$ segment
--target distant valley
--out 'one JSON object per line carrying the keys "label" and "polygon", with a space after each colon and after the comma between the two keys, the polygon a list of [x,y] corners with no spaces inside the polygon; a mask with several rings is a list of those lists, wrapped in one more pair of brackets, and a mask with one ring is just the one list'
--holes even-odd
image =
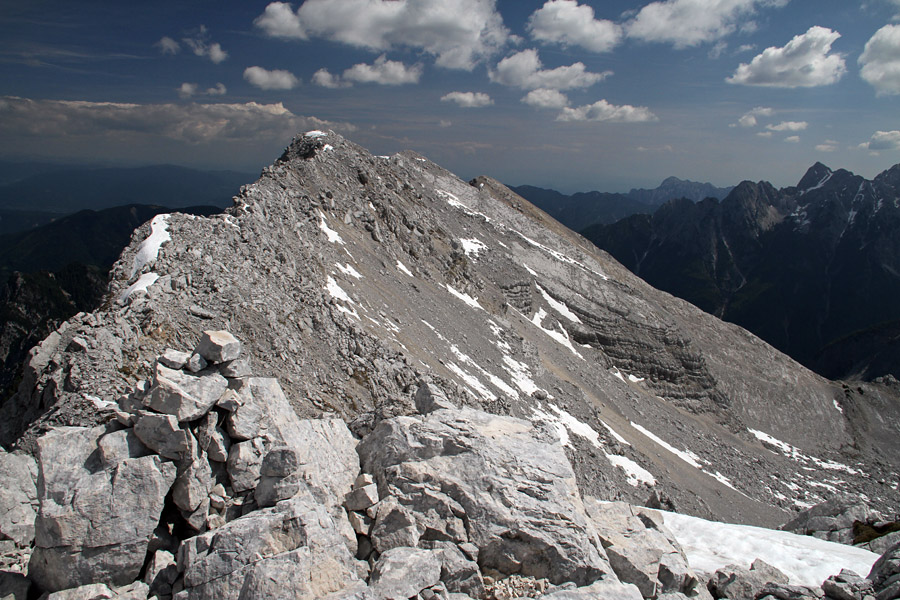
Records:
{"label": "distant valley", "polygon": [[231,205],[231,197],[238,193],[241,185],[254,179],[255,175],[226,171],[207,172],[172,166],[157,166],[121,169],[107,168],[65,168],[44,164],[20,164],[2,163],[0,167],[0,270],[0,399],[13,392],[24,359],[29,349],[75,313],[95,309],[107,291],[109,269],[129,242],[135,229],[157,214],[174,210],[195,215],[212,215]]}
{"label": "distant valley", "polygon": [[730,187],[721,188],[708,183],[700,183],[669,176],[655,189],[633,189],[627,193],[614,193],[593,191],[566,195],[553,190],[524,185],[509,188],[574,231],[580,231],[594,224],[610,224],[634,214],[651,214],[667,201],[678,198],[685,198],[695,201],[699,201],[709,197],[723,199],[734,188]]}

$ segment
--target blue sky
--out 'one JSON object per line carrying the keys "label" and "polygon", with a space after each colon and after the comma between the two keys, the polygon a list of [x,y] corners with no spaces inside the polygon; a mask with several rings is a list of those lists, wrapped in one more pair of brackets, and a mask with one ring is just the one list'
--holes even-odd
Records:
{"label": "blue sky", "polygon": [[794,184],[816,160],[870,177],[900,161],[900,0],[602,0],[307,0],[301,3],[212,1],[132,3],[102,1],[5,0],[0,11],[0,159],[116,164],[168,163],[255,171],[273,161],[296,132],[329,127],[378,154],[415,149],[465,178],[485,173],[510,184],[532,184],[570,192],[582,190],[623,191],[633,187],[654,187],[668,175],[726,185],[745,179],[766,179],[780,186]]}

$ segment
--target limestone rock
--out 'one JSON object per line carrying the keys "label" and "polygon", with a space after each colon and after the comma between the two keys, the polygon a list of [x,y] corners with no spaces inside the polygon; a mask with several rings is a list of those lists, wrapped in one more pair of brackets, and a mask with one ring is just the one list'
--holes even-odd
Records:
{"label": "limestone rock", "polygon": [[260,437],[252,440],[236,443],[231,446],[227,461],[227,470],[234,492],[243,492],[255,488],[260,477],[260,472],[266,446]]}
{"label": "limestone rock", "polygon": [[867,577],[873,584],[877,600],[891,600],[900,597],[900,542],[891,548],[886,552],[876,561]]}
{"label": "limestone rock", "polygon": [[730,565],[722,569],[718,569],[709,583],[709,590],[716,599],[726,598],[730,600],[755,600],[759,592],[769,583],[787,584],[789,580],[787,576],[779,570],[757,558],[749,569],[736,565]]}
{"label": "limestone rock", "polygon": [[331,508],[340,508],[347,493],[352,489],[353,483],[360,471],[359,460],[356,450],[357,443],[344,421],[336,418],[316,419],[299,419],[287,400],[277,380],[269,378],[254,378],[247,380],[251,398],[246,402],[252,402],[262,409],[266,426],[265,436],[273,446],[288,447],[296,452],[300,466],[298,471],[320,502]]}
{"label": "limestone rock", "polygon": [[213,364],[217,364],[238,359],[241,353],[241,344],[232,334],[226,331],[204,331],[194,352],[200,355],[209,362]]}
{"label": "limestone rock", "polygon": [[171,369],[178,370],[182,370],[191,358],[191,353],[180,351],[168,348],[157,359],[159,363]]}
{"label": "limestone rock", "polygon": [[147,566],[144,578],[144,582],[148,585],[150,595],[154,594],[161,598],[171,596],[173,591],[172,587],[176,580],[179,574],[174,555],[170,552],[163,550],[159,550],[154,553]]}
{"label": "limestone rock", "polygon": [[151,451],[138,437],[132,428],[106,433],[98,441],[98,448],[101,460],[105,466],[113,466],[128,458],[137,458],[150,455]]}
{"label": "limestone rock", "polygon": [[0,571],[0,597],[4,600],[28,600],[32,584],[31,580],[27,578],[24,574],[5,571]]}
{"label": "limestone rock", "polygon": [[53,430],[38,440],[37,460],[42,484],[38,490],[40,509],[36,521],[35,549],[30,562],[29,574],[44,590],[55,591],[98,582],[125,586],[134,581],[143,566],[150,539],[159,521],[164,499],[176,477],[176,466],[155,456],[124,459],[116,465],[104,469],[97,455],[97,441],[104,432],[102,427],[92,429],[71,427]]}
{"label": "limestone rock", "polygon": [[214,483],[212,471],[206,453],[198,448],[190,459],[185,459],[179,469],[179,473],[172,487],[172,497],[175,504],[179,509],[189,512],[195,511],[208,496]]}
{"label": "limestone rock", "polygon": [[176,597],[193,600],[256,600],[285,597],[309,599],[320,598],[343,589],[357,581],[357,566],[327,510],[310,496],[302,496],[280,503],[276,507],[259,510],[230,522],[218,529],[185,540],[179,552],[179,565],[183,569],[185,590]]}
{"label": "limestone rock", "polygon": [[10,539],[23,548],[29,546],[34,538],[34,525],[37,506],[37,493],[36,488],[37,466],[33,458],[27,455],[10,453],[0,450],[0,522],[0,539]]}
{"label": "limestone rock", "polygon": [[874,587],[872,581],[863,578],[851,570],[844,569],[837,575],[830,576],[823,584],[822,588],[827,596],[836,600],[863,600],[868,596],[870,597],[874,595]]}
{"label": "limestone rock", "polygon": [[217,373],[206,373],[197,375],[178,370],[170,369],[161,364],[157,364],[153,379],[153,386],[144,401],[145,405],[158,412],[176,416],[179,422],[192,421],[206,414],[227,389],[228,384],[226,379]]}
{"label": "limestone rock", "polygon": [[365,472],[374,473],[381,489],[397,489],[397,497],[427,489],[448,494],[462,509],[471,540],[479,549],[479,564],[502,572],[545,577],[554,582],[572,581],[582,585],[589,584],[606,575],[614,578],[580,500],[572,470],[560,445],[529,422],[464,408],[457,411],[436,411],[424,417],[398,417],[384,420],[360,443],[359,452]]}
{"label": "limestone rock", "polygon": [[144,445],[165,458],[177,460],[190,456],[194,442],[193,438],[189,431],[180,428],[176,417],[172,415],[163,415],[141,410],[136,416],[136,421],[133,432]]}
{"label": "limestone rock", "polygon": [[824,595],[821,589],[802,586],[774,583],[768,583],[757,594],[758,600],[818,600],[822,599]]}
{"label": "limestone rock", "polygon": [[371,484],[357,488],[351,491],[345,496],[344,505],[349,511],[362,511],[378,503],[379,499],[377,485]]}
{"label": "limestone rock", "polygon": [[687,559],[671,532],[665,527],[661,519],[653,511],[632,506],[621,502],[603,503],[588,497],[585,504],[608,558],[620,581],[635,584],[645,598],[655,597],[662,592],[672,592],[690,594],[706,594],[706,590],[688,564]]}
{"label": "limestone rock", "polygon": [[373,543],[378,552],[383,553],[398,547],[416,547],[421,536],[416,523],[416,517],[412,511],[401,504],[395,497],[391,496],[380,502],[377,508],[377,515],[370,534]]}
{"label": "limestone rock", "polygon": [[880,520],[880,515],[873,511],[864,503],[855,498],[838,495],[800,512],[795,518],[780,527],[780,529],[803,535],[811,535],[824,540],[847,544],[852,544],[854,538],[853,527],[855,522],[870,523]]}
{"label": "limestone rock", "polygon": [[633,600],[643,600],[640,592],[636,586],[607,580],[600,580],[589,586],[553,592],[539,597],[544,600],[589,600],[598,599]]}
{"label": "limestone rock", "polygon": [[449,401],[444,393],[438,387],[433,384],[422,382],[417,389],[414,400],[416,408],[422,415],[441,409],[455,409],[456,407],[453,403]]}
{"label": "limestone rock", "polygon": [[440,582],[442,564],[440,558],[434,551],[407,547],[398,547],[387,551],[381,555],[373,568],[370,580],[370,586],[375,595],[386,600],[405,600],[415,596],[423,590]]}

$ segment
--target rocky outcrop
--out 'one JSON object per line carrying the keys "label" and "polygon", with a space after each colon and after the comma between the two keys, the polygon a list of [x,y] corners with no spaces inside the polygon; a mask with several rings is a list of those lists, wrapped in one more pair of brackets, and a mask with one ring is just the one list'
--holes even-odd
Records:
{"label": "rocky outcrop", "polygon": [[[550,433],[526,421],[465,409],[452,410],[440,409],[420,417],[398,417],[382,421],[358,446],[364,472],[374,475],[384,507],[392,506],[390,516],[376,522],[374,546],[379,548],[378,534],[414,527],[413,539],[444,540],[460,544],[471,542],[478,548],[478,565],[509,575],[516,574],[545,578],[554,583],[571,581],[584,586],[612,573],[579,497],[573,472],[561,448]],[[390,517],[397,525],[381,526]],[[388,497],[396,498],[396,504],[388,504]]]}
{"label": "rocky outcrop", "polygon": [[838,495],[800,512],[795,518],[781,526],[780,529],[803,535],[811,535],[818,538],[845,544],[853,544],[857,534],[855,530],[859,525],[878,525],[883,521],[883,517],[859,499],[846,496]]}

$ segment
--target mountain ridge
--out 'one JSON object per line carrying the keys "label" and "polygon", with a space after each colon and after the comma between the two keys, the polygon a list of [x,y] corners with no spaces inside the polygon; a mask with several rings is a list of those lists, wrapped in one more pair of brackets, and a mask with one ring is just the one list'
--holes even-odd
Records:
{"label": "mountain ridge", "polygon": [[[599,437],[567,434],[578,480],[588,494],[645,502],[650,491],[668,498],[685,512],[769,525],[782,521],[786,511],[822,496],[819,485],[832,485],[804,472],[797,458],[771,453],[747,430],[762,430],[809,455],[844,465],[845,487],[860,490],[876,504],[891,501],[896,491],[859,475],[859,464],[889,482],[897,453],[858,418],[889,405],[889,390],[873,386],[850,392],[811,373],[751,335],[650,287],[609,257],[494,180],[479,177],[469,185],[414,152],[380,159],[331,132],[299,137],[259,181],[244,188],[227,214],[205,218],[170,215],[141,226],[112,271],[109,295],[100,311],[72,319],[34,351],[18,394],[3,407],[3,440],[28,448],[39,430],[75,415],[90,422],[90,395],[114,400],[148,372],[153,356],[168,346],[183,346],[202,329],[226,326],[252,342],[247,351],[263,373],[278,376],[299,415],[337,412],[361,432],[387,414],[402,414],[410,385],[426,375],[450,391],[455,401],[492,412],[565,425],[582,421]],[[659,483],[649,487],[629,480],[609,456],[620,456],[655,476]],[[108,340],[109,348],[90,343],[86,352],[70,342],[75,338]],[[146,259],[149,240],[162,240],[152,261]],[[696,458],[682,459],[677,448],[689,448]],[[768,480],[775,473],[797,489]],[[772,399],[790,397],[788,406]]]}
{"label": "mountain ridge", "polygon": [[[819,162],[808,169],[797,185],[777,190],[767,182],[742,182],[721,202],[710,201],[693,206],[681,203],[663,205],[652,217],[635,216],[613,225],[588,228],[583,233],[652,284],[685,299],[711,313],[748,328],[812,368],[819,368],[819,354],[837,339],[900,317],[889,303],[878,299],[892,297],[897,291],[898,250],[891,234],[900,224],[897,219],[898,165],[868,181],[843,169],[833,170]],[[870,379],[889,373],[900,374],[896,366],[885,370],[886,362],[872,357],[879,370],[855,369]],[[848,373],[826,370],[831,377],[843,377]],[[826,362],[836,365],[833,346]]]}

